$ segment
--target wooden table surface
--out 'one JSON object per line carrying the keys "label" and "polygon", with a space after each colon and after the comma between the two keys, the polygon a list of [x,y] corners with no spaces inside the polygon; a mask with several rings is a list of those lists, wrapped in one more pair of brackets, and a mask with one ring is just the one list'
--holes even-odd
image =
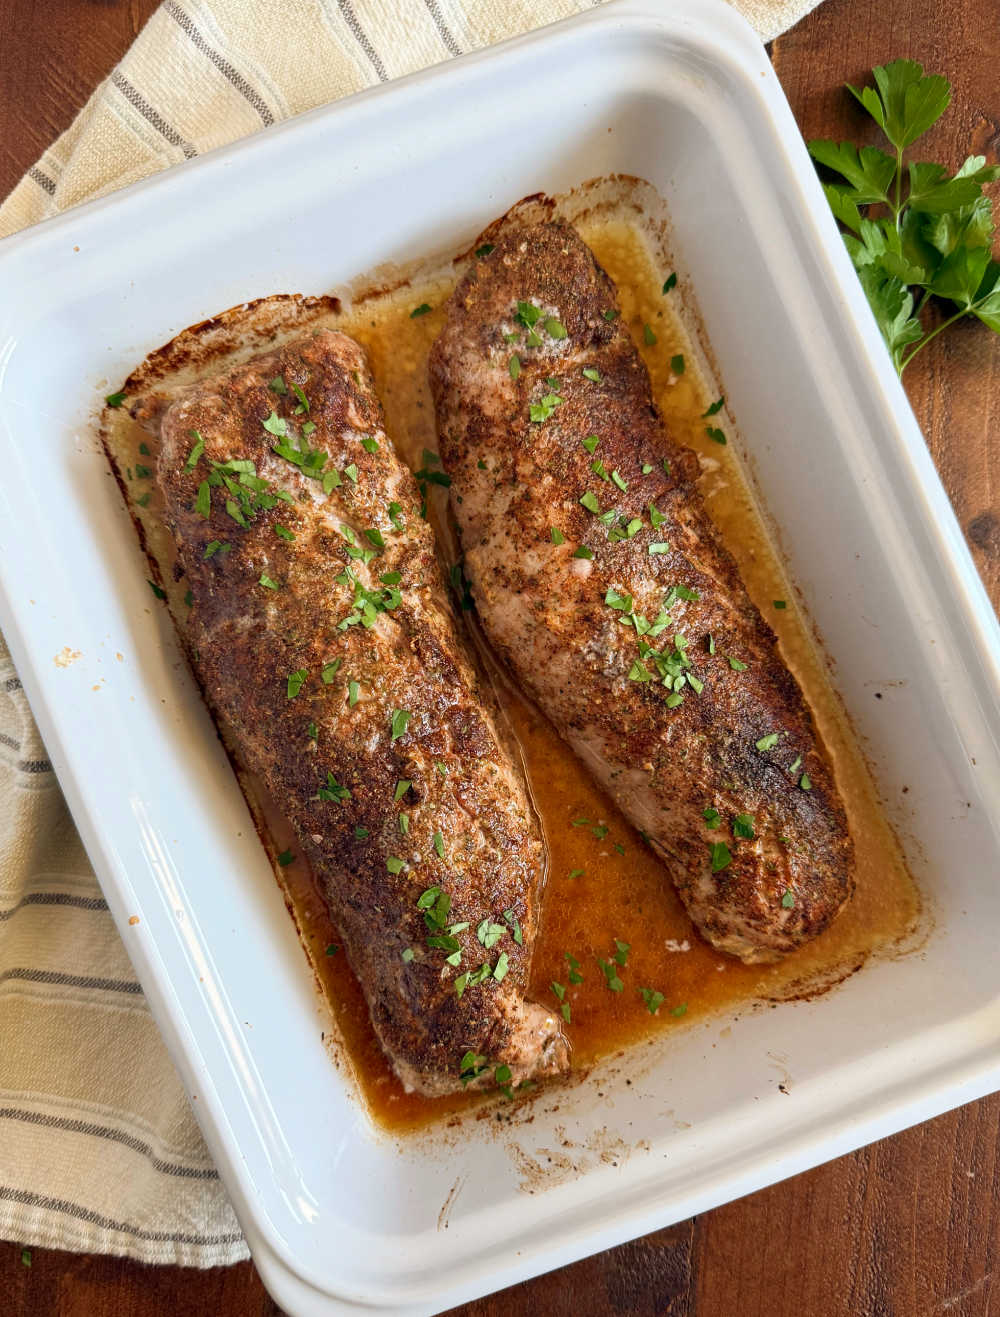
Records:
{"label": "wooden table surface", "polygon": [[[752,1196],[458,1310],[467,1317],[544,1313],[557,1317],[665,1317],[979,1317],[1000,1310],[1000,1282],[993,1279],[1000,1260],[1000,1095],[980,1101]],[[972,149],[996,160],[1000,151],[1000,21],[997,0],[829,0],[773,46],[773,61],[805,136],[858,137],[861,119],[841,89],[845,80],[862,81],[873,64],[907,56],[952,79],[954,105],[926,140],[928,155],[956,167]],[[5,195],[116,62],[155,7],[155,0],[3,0],[0,4],[0,196]],[[994,603],[1000,608],[1000,344],[1000,342],[974,321],[937,338],[907,373],[907,390]],[[0,1317],[148,1317],[163,1314],[251,1317],[277,1313],[250,1263],[206,1272],[146,1267],[123,1260],[34,1249],[27,1268],[18,1244],[0,1244]]]}

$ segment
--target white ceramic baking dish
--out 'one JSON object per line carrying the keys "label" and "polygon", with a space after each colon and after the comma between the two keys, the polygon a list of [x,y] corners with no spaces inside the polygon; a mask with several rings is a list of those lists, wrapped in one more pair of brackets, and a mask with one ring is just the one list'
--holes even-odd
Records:
{"label": "white ceramic baking dish", "polygon": [[[711,0],[630,0],[305,116],[8,240],[0,250],[0,618],[49,750],[116,919],[272,1293],[296,1315],[375,1309],[427,1314],[710,1207],[1000,1086],[1000,840],[996,826],[1000,789],[1000,633],[916,425],[845,255],[791,115],[761,45],[735,13]],[[828,997],[743,1017],[722,1042],[719,1019],[649,1047],[629,1075],[599,1077],[535,1106],[533,1123],[475,1123],[401,1144],[375,1133],[319,1038],[324,1021],[298,941],[212,726],[178,654],[167,613],[151,601],[134,533],[94,437],[95,404],[150,348],[214,311],[267,291],[325,291],[385,261],[457,248],[517,198],[618,170],[649,179],[671,203],[678,266],[696,295],[764,502],[778,525],[793,577],[834,661],[835,674],[936,922],[922,955],[874,964]],[[64,645],[81,654],[69,667],[52,663]]]}

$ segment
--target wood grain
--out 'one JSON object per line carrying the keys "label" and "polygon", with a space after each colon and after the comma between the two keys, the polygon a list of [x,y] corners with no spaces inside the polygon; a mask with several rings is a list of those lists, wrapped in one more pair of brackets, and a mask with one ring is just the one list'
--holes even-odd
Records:
{"label": "wood grain", "polygon": [[[993,1280],[1000,1260],[1000,1096],[981,1101],[755,1195],[455,1311],[463,1317],[612,1317],[985,1317],[1000,1309],[1000,1281]],[[1000,147],[1000,24],[995,0],[830,0],[774,45],[773,60],[806,137],[833,136],[860,140],[867,126],[842,89],[844,80],[861,81],[873,64],[906,55],[949,77],[956,87],[953,107],[925,142],[928,156],[956,165],[973,148],[996,160]],[[155,0],[5,0],[0,6],[0,196],[9,190],[117,61],[155,6]],[[944,334],[915,360],[905,379],[910,398],[995,605],[1000,605],[1000,340],[976,324]],[[0,1317],[274,1317],[277,1311],[250,1264],[202,1272],[146,1267],[125,1260],[32,1250],[30,1268],[22,1264],[20,1244],[0,1244]]]}

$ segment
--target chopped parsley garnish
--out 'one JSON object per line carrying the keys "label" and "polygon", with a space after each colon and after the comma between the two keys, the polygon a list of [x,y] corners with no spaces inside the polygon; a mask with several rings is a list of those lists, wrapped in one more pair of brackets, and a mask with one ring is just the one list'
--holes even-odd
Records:
{"label": "chopped parsley garnish", "polygon": [[661,992],[647,988],[640,988],[638,991],[651,1015],[655,1015],[665,999]]}
{"label": "chopped parsley garnish", "polygon": [[360,694],[360,683],[356,680],[350,680],[348,684],[348,699],[349,707],[354,708],[358,702]]}
{"label": "chopped parsley garnish", "polygon": [[649,556],[661,555],[669,553],[670,547],[669,542],[654,542],[649,544],[648,549]]}
{"label": "chopped parsley garnish", "polygon": [[344,473],[352,483],[357,484],[358,478],[358,469],[356,464],[352,463],[344,468]]}
{"label": "chopped parsley garnish", "polygon": [[394,802],[398,802],[406,793],[412,785],[412,781],[407,779],[401,779],[397,781],[394,796]]}
{"label": "chopped parsley garnish", "polygon": [[500,1091],[508,1100],[512,1100],[513,1096],[510,1086],[510,1082],[512,1078],[512,1073],[511,1068],[507,1065],[500,1065],[494,1071],[494,1078]]}
{"label": "chopped parsley garnish", "polygon": [[615,938],[616,950],[614,956],[615,961],[621,967],[625,967],[627,963],[627,959],[630,948],[630,944]]}
{"label": "chopped parsley garnish", "polygon": [[137,478],[144,479],[151,478],[152,472],[150,468],[144,465],[136,463],[135,472]]}
{"label": "chopped parsley garnish", "polygon": [[604,320],[611,322],[618,318],[620,312],[616,309],[608,309],[602,313]]}
{"label": "chopped parsley garnish", "polygon": [[400,955],[404,963],[411,963],[415,954],[413,948],[405,948]]}
{"label": "chopped parsley garnish", "polygon": [[289,542],[293,541],[297,538],[294,533],[284,526],[275,522],[273,527],[275,534],[284,540]]}
{"label": "chopped parsley garnish", "polygon": [[572,554],[572,558],[586,559],[588,560],[593,559],[593,552],[587,545],[580,545]]}
{"label": "chopped parsley garnish", "polygon": [[619,993],[623,991],[623,983],[618,974],[618,966],[612,961],[611,963],[598,957],[597,962],[604,976],[606,984],[609,990]]}
{"label": "chopped parsley garnish", "polygon": [[589,367],[585,367],[582,371],[583,377],[594,382],[599,382],[601,378],[599,371],[595,368]]}
{"label": "chopped parsley garnish", "polygon": [[575,985],[583,982],[584,977],[581,971],[581,967],[580,963],[572,954],[567,952],[563,954],[570,967],[568,976],[570,983]]}
{"label": "chopped parsley garnish", "polygon": [[315,423],[311,421],[305,421],[301,427],[301,432],[304,437],[307,437],[314,433],[317,427]]}
{"label": "chopped parsley garnish", "polygon": [[676,286],[677,280],[677,276],[676,272],[672,272],[667,278],[662,287],[662,294],[666,295],[668,293]]}
{"label": "chopped parsley garnish", "polygon": [[465,1053],[459,1064],[459,1076],[464,1086],[484,1073],[489,1062],[487,1057],[470,1050]]}
{"label": "chopped parsley garnish", "polygon": [[812,789],[812,783],[808,774],[802,774],[799,780],[799,786],[801,790],[808,791]]}
{"label": "chopped parsley garnish", "polygon": [[789,767],[789,772],[794,774],[802,764],[802,759],[801,755],[798,755]]}
{"label": "chopped parsley garnish", "polygon": [[105,401],[108,406],[112,408],[120,408],[126,397],[126,393],[122,390],[121,392],[113,393],[106,396]]}
{"label": "chopped parsley garnish", "polygon": [[209,519],[211,511],[211,491],[207,479],[199,484],[195,501],[195,511],[205,519]]}
{"label": "chopped parsley garnish", "polygon": [[724,841],[711,844],[710,853],[711,869],[712,873],[717,873],[723,870],[731,863],[732,857],[728,847]]}
{"label": "chopped parsley garnish", "polygon": [[217,553],[225,554],[231,550],[231,544],[213,540],[207,545],[202,559],[208,559],[212,557]]}
{"label": "chopped parsley garnish", "polygon": [[343,483],[339,474],[334,468],[322,475],[322,488],[324,493],[329,495],[333,489],[341,487]]}
{"label": "chopped parsley garnish", "polygon": [[270,381],[268,386],[271,391],[281,396],[286,396],[288,391],[283,376],[279,375]]}
{"label": "chopped parsley garnish", "polygon": [[746,670],[747,666],[746,664],[732,656],[727,656],[727,660],[731,669],[737,672]]}
{"label": "chopped parsley garnish", "polygon": [[323,665],[321,672],[321,677],[323,684],[331,684],[343,663],[343,658],[337,658]]}
{"label": "chopped parsley garnish", "polygon": [[641,466],[641,474],[646,475],[650,474],[653,470],[653,466],[648,463],[643,463]]}
{"label": "chopped parsley garnish", "polygon": [[439,858],[444,858],[444,842],[442,833],[436,830],[433,836],[433,846],[435,851]]}
{"label": "chopped parsley garnish", "polygon": [[264,572],[259,578],[259,584],[264,587],[271,590],[276,590],[280,589],[279,583],[274,580]]}
{"label": "chopped parsley garnish", "polygon": [[576,868],[574,868],[568,873],[567,877],[570,879],[585,876],[585,870]]}
{"label": "chopped parsley garnish", "polygon": [[732,829],[734,837],[742,839],[753,839],[755,835],[755,821],[753,816],[749,814],[743,813],[736,816],[733,820],[732,825]]}
{"label": "chopped parsley garnish", "polygon": [[273,407],[268,417],[262,421],[263,428],[271,434],[277,437],[286,437],[288,432],[287,429],[287,423],[285,419],[277,415]]}
{"label": "chopped parsley garnish", "polygon": [[389,873],[396,875],[402,872],[406,866],[406,862],[402,859],[398,857],[391,856],[386,859],[386,867]]}
{"label": "chopped parsley garnish", "polygon": [[318,727],[314,720],[309,722],[307,729],[307,739],[315,742],[318,738]]}
{"label": "chopped parsley garnish", "polygon": [[713,830],[719,827],[721,820],[721,816],[717,810],[713,807],[706,807],[703,812],[703,817],[708,828]]}
{"label": "chopped parsley garnish", "polygon": [[412,713],[402,709],[394,709],[391,716],[391,743],[394,743],[404,735],[412,718]]}
{"label": "chopped parsley garnish", "polygon": [[685,367],[685,359],[683,354],[677,354],[671,357],[670,365],[672,373],[676,376],[684,375]]}
{"label": "chopped parsley garnish", "polygon": [[503,915],[504,919],[511,929],[512,935],[514,940],[517,945],[523,945],[523,933],[519,922],[512,910],[506,910]]}
{"label": "chopped parsley garnish", "polygon": [[686,1002],[671,1008],[671,1015],[677,1018],[683,1017],[687,1013],[688,1007]]}
{"label": "chopped parsley garnish", "polygon": [[589,454],[593,455],[600,442],[598,435],[590,435],[582,440],[582,445]]}
{"label": "chopped parsley garnish", "polygon": [[332,957],[338,953],[339,949],[338,945],[331,943],[325,949],[325,956]]}
{"label": "chopped parsley garnish", "polygon": [[294,393],[298,400],[298,404],[294,410],[294,415],[301,415],[309,412],[309,403],[302,389],[298,384],[293,382],[292,387]]}
{"label": "chopped parsley garnish", "polygon": [[135,499],[136,504],[141,507],[145,507],[149,504],[151,495],[148,491]]}
{"label": "chopped parsley garnish", "polygon": [[378,441],[372,437],[366,437],[361,440],[362,447],[370,454],[373,454],[378,451],[379,447]]}
{"label": "chopped parsley garnish", "polygon": [[560,1012],[566,1023],[571,1023],[571,1008],[570,1003],[565,1000],[566,992],[566,987],[557,981],[552,981],[551,988],[553,992],[561,1003],[560,1008]]}
{"label": "chopped parsley garnish", "polygon": [[529,413],[530,421],[534,423],[542,423],[550,417],[558,406],[562,404],[563,399],[558,393],[548,393],[536,404],[529,404]]}
{"label": "chopped parsley garnish", "polygon": [[474,254],[477,259],[481,259],[490,254],[494,249],[494,244],[489,243],[485,243],[475,250]]}
{"label": "chopped parsley garnish", "polygon": [[167,596],[164,590],[157,584],[147,578],[147,582],[149,585],[156,598],[161,600],[165,600]]}
{"label": "chopped parsley garnish", "polygon": [[430,312],[432,308],[428,303],[422,303],[412,310],[410,314],[410,319],[417,318]]}
{"label": "chopped parsley garnish", "polygon": [[517,380],[521,372],[521,360],[516,354],[512,354],[509,359],[508,364],[508,371],[512,380]]}
{"label": "chopped parsley garnish", "polygon": [[205,448],[205,441],[199,431],[195,430],[190,430],[189,435],[194,438],[195,442],[186,460],[185,465],[185,470],[193,470],[197,464],[203,453]]}
{"label": "chopped parsley garnish", "polygon": [[280,866],[285,867],[293,862],[296,858],[293,852],[289,848],[279,854],[277,857],[277,862]]}
{"label": "chopped parsley garnish", "polygon": [[496,965],[493,970],[493,978],[495,982],[501,982],[508,972],[509,966],[509,957],[506,951],[502,950],[498,957]]}
{"label": "chopped parsley garnish", "polygon": [[561,321],[554,317],[550,317],[545,320],[543,327],[552,339],[561,340],[567,338],[568,333]]}
{"label": "chopped parsley garnish", "polygon": [[764,736],[755,742],[755,746],[758,751],[765,752],[769,751],[777,745],[779,738],[779,733],[771,733]]}
{"label": "chopped parsley garnish", "polygon": [[623,492],[627,492],[628,486],[626,482],[617,470],[613,470],[611,473],[611,481]]}
{"label": "chopped parsley garnish", "polygon": [[308,673],[306,669],[298,669],[287,676],[287,699],[295,698],[299,693],[304,683],[307,679]]}
{"label": "chopped parsley garnish", "polygon": [[406,812],[401,812],[398,817],[399,821],[399,828],[402,835],[409,835],[409,816]]}
{"label": "chopped parsley garnish", "polygon": [[579,500],[580,504],[594,515],[599,515],[601,510],[599,502],[596,496],[593,492],[588,490]]}
{"label": "chopped parsley garnish", "polygon": [[658,340],[656,335],[651,326],[648,323],[644,325],[643,331],[644,341],[647,346],[653,346],[657,344]]}
{"label": "chopped parsley garnish", "polygon": [[716,401],[712,403],[702,415],[703,420],[709,418],[717,414],[725,404],[725,400],[724,396],[720,396]]}
{"label": "chopped parsley garnish", "polygon": [[796,902],[796,898],[794,892],[790,889],[786,889],[782,897],[781,904],[783,908],[790,909],[794,907]]}
{"label": "chopped parsley garnish", "polygon": [[328,771],[326,782],[319,790],[317,799],[325,801],[335,801],[341,804],[352,796],[348,788],[338,783],[332,772]]}
{"label": "chopped parsley garnish", "polygon": [[355,839],[363,840],[368,838],[370,834],[368,829],[360,825],[355,827],[354,832]]}
{"label": "chopped parsley garnish", "polygon": [[773,600],[773,607],[778,611],[787,609],[787,601],[783,599],[778,600]]}
{"label": "chopped parsley garnish", "polygon": [[714,442],[721,445],[727,445],[727,440],[726,436],[722,430],[715,427],[706,427],[705,432],[708,437]]}
{"label": "chopped parsley garnish", "polygon": [[550,534],[551,542],[555,545],[560,545],[565,543],[565,536],[561,530],[553,526],[550,530]]}

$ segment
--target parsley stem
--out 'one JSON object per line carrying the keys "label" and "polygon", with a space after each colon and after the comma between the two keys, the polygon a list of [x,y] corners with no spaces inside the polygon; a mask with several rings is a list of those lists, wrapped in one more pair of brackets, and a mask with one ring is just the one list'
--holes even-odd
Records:
{"label": "parsley stem", "polygon": [[960,309],[921,339],[907,356],[902,359],[899,370],[900,376],[915,355],[934,338],[950,325],[967,314],[971,307],[966,307]]}
{"label": "parsley stem", "polygon": [[897,145],[896,156],[895,195],[894,217],[896,232],[900,233],[900,216],[902,208],[901,194],[902,180],[903,148]]}

